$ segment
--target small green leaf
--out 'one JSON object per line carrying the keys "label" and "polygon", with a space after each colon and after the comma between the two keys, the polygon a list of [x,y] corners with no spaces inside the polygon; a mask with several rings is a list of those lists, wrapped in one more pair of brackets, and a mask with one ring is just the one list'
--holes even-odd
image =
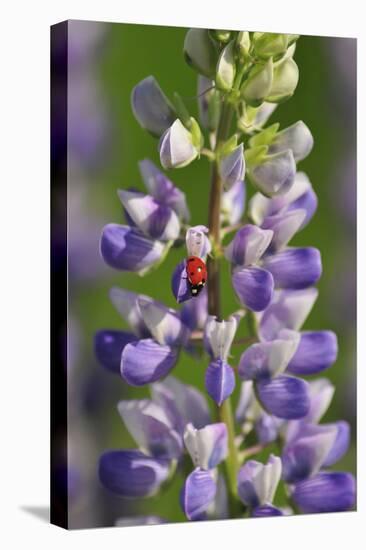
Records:
{"label": "small green leaf", "polygon": [[245,150],[244,156],[245,156],[246,165],[249,167],[260,164],[265,158],[268,151],[268,146],[266,145],[259,145],[261,146],[250,148]]}
{"label": "small green leaf", "polygon": [[237,136],[238,135],[234,134],[226,141],[220,145],[217,152],[217,156],[220,157],[225,156],[232,152],[235,148],[237,145]]}
{"label": "small green leaf", "polygon": [[262,145],[270,145],[278,130],[280,125],[279,123],[275,123],[250,138],[249,143],[250,147],[254,147]]}
{"label": "small green leaf", "polygon": [[191,118],[189,113],[180,95],[176,92],[174,92],[173,97],[173,101],[175,109],[179,119],[180,119],[184,126],[189,130],[191,129]]}
{"label": "small green leaf", "polygon": [[190,117],[190,131],[192,138],[192,143],[197,149],[201,149],[202,146],[204,141],[202,133],[199,125],[197,121],[192,117]]}

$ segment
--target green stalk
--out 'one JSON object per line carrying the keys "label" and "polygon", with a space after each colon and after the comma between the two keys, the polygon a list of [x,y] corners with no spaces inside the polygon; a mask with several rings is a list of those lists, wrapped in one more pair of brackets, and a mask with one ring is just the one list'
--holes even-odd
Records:
{"label": "green stalk", "polygon": [[[237,494],[237,476],[239,467],[238,454],[235,442],[235,432],[233,415],[230,398],[227,398],[221,406],[217,406],[217,416],[220,421],[226,424],[228,436],[228,455],[226,459],[224,472],[227,483],[229,496],[230,516],[234,517],[239,514],[240,506]],[[221,248],[220,217],[222,188],[218,168],[217,158],[213,163],[211,178],[211,187],[209,201],[209,232],[214,251]],[[235,107],[235,103],[230,96],[237,96],[246,68],[242,66],[236,76],[232,93],[224,99],[216,136],[215,153],[223,142],[227,140],[229,136]],[[208,313],[221,319],[220,273],[220,263],[215,253],[208,261]]]}
{"label": "green stalk", "polygon": [[[237,481],[238,463],[237,450],[235,444],[235,436],[233,416],[229,397],[222,405],[217,407],[217,415],[219,420],[226,424],[228,436],[228,455],[225,461],[225,468],[224,473],[226,478],[229,493],[230,513],[233,518],[238,505],[237,496]],[[222,185],[219,174],[216,160],[213,165],[211,179],[211,187],[209,203],[209,231],[214,250],[221,246],[220,226],[220,216]],[[219,260],[215,255],[208,260],[208,311],[210,315],[214,315],[219,318],[221,317],[220,276],[220,265]],[[233,109],[230,104],[224,103],[218,127],[216,143],[216,151],[220,144],[227,138],[230,131]]]}

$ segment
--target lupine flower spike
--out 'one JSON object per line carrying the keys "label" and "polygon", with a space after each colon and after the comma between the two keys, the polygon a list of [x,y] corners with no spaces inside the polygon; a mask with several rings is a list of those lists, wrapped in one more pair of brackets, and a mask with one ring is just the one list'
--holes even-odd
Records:
{"label": "lupine flower spike", "polygon": [[[313,182],[297,166],[310,154],[315,144],[311,131],[301,116],[286,128],[273,121],[277,108],[294,95],[301,74],[294,58],[298,35],[223,30],[189,29],[184,42],[184,58],[197,75],[199,121],[193,118],[178,93],[171,102],[152,75],[137,83],[131,94],[132,109],[138,124],[155,139],[161,168],[146,158],[138,163],[145,191],[124,182],[117,192],[124,218],[105,225],[100,240],[100,255],[110,268],[146,276],[153,269],[158,269],[162,286],[171,285],[174,308],[140,292],[114,287],[110,291],[110,301],[121,317],[121,327],[98,330],[94,343],[97,360],[125,384],[140,387],[139,399],[124,399],[117,404],[118,413],[133,442],[130,447],[105,450],[99,461],[99,480],[106,490],[120,496],[137,499],[152,497],[166,490],[173,479],[180,478],[180,504],[187,520],[281,516],[293,513],[331,512],[353,509],[357,493],[353,475],[333,468],[350,447],[351,427],[345,420],[322,421],[336,389],[323,373],[332,367],[338,357],[338,340],[333,330],[302,328],[318,298],[317,284],[323,269],[320,250],[312,246],[294,246],[291,241],[311,221],[317,210],[316,173]],[[206,156],[211,160],[212,176],[207,227],[199,209],[197,219],[192,220],[183,188],[179,189],[163,170],[182,169]],[[184,370],[185,352],[192,354],[205,393],[171,375],[179,361],[189,381],[189,369]],[[116,517],[116,525],[154,524],[177,519],[157,515],[153,506],[148,514],[125,518]],[[232,288],[225,288],[225,296],[237,301],[237,311],[226,311],[218,274],[228,271]],[[161,264],[173,248],[179,263],[168,275]],[[232,399],[236,384],[240,385],[234,416]],[[206,187],[193,177],[183,185]],[[246,191],[251,184],[255,189],[246,205]],[[276,456],[268,447],[276,441]]]}

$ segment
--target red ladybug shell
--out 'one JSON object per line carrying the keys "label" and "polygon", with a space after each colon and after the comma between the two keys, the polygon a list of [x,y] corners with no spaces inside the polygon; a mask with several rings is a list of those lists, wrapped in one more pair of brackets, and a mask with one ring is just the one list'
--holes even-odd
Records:
{"label": "red ladybug shell", "polygon": [[200,286],[204,286],[207,280],[207,270],[205,262],[201,258],[194,256],[187,258],[186,269],[188,280],[191,285],[195,287]]}

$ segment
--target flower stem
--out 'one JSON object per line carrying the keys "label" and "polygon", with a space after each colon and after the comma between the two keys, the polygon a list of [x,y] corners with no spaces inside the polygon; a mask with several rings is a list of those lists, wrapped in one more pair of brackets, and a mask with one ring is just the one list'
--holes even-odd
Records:
{"label": "flower stem", "polygon": [[[227,482],[229,496],[230,510],[230,516],[234,518],[238,507],[237,492],[237,482],[238,462],[237,451],[235,443],[235,434],[233,416],[229,397],[222,405],[217,408],[218,417],[220,421],[226,424],[228,436],[228,455],[225,461],[225,475]],[[221,244],[221,230],[220,217],[222,186],[219,175],[217,162],[214,162],[212,167],[211,186],[209,202],[209,231],[214,250],[220,248]],[[208,310],[209,314],[221,318],[220,282],[220,260],[215,256],[208,259]],[[230,104],[224,102],[223,106],[216,137],[216,148],[227,138],[230,131],[233,109]]]}

